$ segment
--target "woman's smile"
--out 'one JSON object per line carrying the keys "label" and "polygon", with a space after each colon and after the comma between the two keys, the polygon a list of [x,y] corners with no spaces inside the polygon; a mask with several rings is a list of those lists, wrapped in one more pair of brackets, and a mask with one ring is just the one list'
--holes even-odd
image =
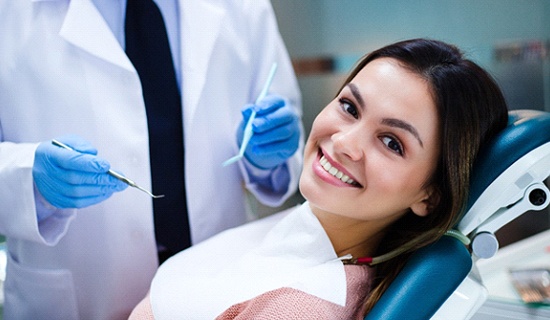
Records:
{"label": "woman's smile", "polygon": [[318,154],[317,160],[313,164],[313,170],[316,175],[321,179],[326,182],[336,186],[361,188],[362,187],[347,170],[337,163],[332,160],[329,156],[324,154],[321,149]]}

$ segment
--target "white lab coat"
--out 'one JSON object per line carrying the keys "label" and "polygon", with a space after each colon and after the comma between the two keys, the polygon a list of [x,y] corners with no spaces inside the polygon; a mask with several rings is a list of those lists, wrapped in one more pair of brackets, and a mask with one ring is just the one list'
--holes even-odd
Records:
{"label": "white lab coat", "polygon": [[[151,199],[136,189],[130,188],[97,205],[79,210],[60,210],[42,222],[37,223],[32,174],[34,154],[38,142],[69,133],[81,135],[92,143],[112,166],[145,187],[150,186],[147,123],[138,75],[100,14],[89,0],[0,0],[0,233],[7,236],[9,253],[5,291],[5,319],[119,319],[127,317],[133,307],[146,293],[157,266]],[[185,167],[188,205],[193,242],[197,243],[220,231],[243,223],[246,219],[243,184],[265,203],[276,205],[295,192],[301,163],[301,149],[288,162],[291,174],[290,187],[285,195],[270,196],[250,183],[242,164],[222,168],[221,163],[236,153],[235,131],[241,119],[240,108],[257,96],[273,62],[277,61],[280,66],[270,90],[286,97],[296,106],[300,105],[298,87],[269,2],[256,0],[229,1],[225,0],[185,1],[179,3],[181,21],[182,97],[184,108]]]}

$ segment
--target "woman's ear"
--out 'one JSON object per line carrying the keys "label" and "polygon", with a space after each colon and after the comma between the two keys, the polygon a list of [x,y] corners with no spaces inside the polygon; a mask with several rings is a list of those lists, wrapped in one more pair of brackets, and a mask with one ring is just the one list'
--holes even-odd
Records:
{"label": "woman's ear", "polygon": [[435,191],[433,187],[429,187],[425,189],[425,193],[424,198],[423,196],[419,202],[413,203],[410,207],[414,214],[419,215],[417,216],[423,217],[427,216],[439,202],[439,194]]}

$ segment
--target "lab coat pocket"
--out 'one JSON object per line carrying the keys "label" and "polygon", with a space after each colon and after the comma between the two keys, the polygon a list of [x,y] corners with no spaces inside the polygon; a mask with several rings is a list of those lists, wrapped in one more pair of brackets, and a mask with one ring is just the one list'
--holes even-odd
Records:
{"label": "lab coat pocket", "polygon": [[5,295],[4,308],[4,319],[8,320],[13,319],[79,319],[75,295],[75,290],[72,275],[69,270],[61,269],[39,269],[23,266],[13,259],[9,252],[6,270],[7,276],[4,288]]}

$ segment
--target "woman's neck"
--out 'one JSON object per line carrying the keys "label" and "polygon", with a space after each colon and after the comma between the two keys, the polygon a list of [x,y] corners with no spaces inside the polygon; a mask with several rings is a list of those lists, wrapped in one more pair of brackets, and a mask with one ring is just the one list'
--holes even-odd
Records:
{"label": "woman's neck", "polygon": [[374,255],[384,234],[384,227],[378,226],[375,222],[359,220],[323,211],[312,207],[313,212],[320,222],[328,236],[332,244],[337,255],[342,256],[350,254],[355,258],[370,256]]}

